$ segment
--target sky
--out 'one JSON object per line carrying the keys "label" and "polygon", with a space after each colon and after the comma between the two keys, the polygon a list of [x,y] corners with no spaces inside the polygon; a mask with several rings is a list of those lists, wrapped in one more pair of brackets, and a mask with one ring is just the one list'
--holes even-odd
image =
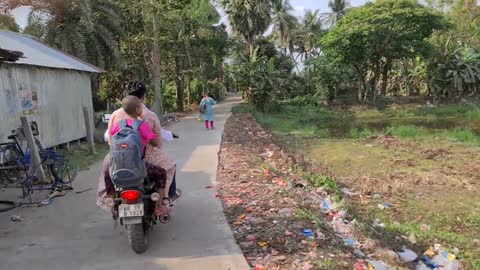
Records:
{"label": "sky", "polygon": [[[291,4],[295,10],[295,14],[300,17],[304,15],[305,9],[309,9],[313,10],[318,9],[322,12],[326,12],[329,10],[328,5],[328,0],[291,0]],[[12,13],[15,18],[18,25],[22,28],[26,26],[28,22],[28,18],[29,8],[25,7],[15,9]],[[364,4],[367,0],[350,0],[351,6],[359,6]],[[226,17],[222,20],[226,21]]]}

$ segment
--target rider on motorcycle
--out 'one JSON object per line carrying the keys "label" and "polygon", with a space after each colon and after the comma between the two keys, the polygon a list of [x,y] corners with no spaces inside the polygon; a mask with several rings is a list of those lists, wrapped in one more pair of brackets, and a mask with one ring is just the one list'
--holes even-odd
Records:
{"label": "rider on motorcycle", "polygon": [[[157,146],[150,143],[147,146],[145,156],[145,162],[147,166],[147,174],[151,177],[159,177],[162,172],[166,172],[166,179],[151,179],[156,182],[165,183],[160,185],[159,193],[162,197],[155,212],[157,215],[161,215],[171,212],[170,204],[180,196],[180,192],[176,190],[175,175],[175,163],[165,155],[161,148],[161,143]],[[142,101],[142,109],[141,120],[149,124],[152,129],[154,134],[159,138],[161,138],[161,125],[157,115],[145,106],[145,101],[146,87],[142,82],[134,81],[129,83],[125,94],[135,96]],[[111,116],[108,125],[109,131],[117,123],[121,120],[127,117],[123,108],[122,108],[115,111]],[[102,207],[104,206],[103,202],[106,192],[104,177],[102,177],[99,183],[99,199],[97,204]],[[104,176],[107,169],[108,172],[108,162],[104,162]],[[104,160],[107,161],[108,157]]]}

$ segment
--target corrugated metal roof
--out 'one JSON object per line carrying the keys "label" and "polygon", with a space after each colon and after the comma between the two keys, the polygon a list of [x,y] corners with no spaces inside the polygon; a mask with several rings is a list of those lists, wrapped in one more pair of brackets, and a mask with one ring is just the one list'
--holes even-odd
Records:
{"label": "corrugated metal roof", "polygon": [[52,48],[32,37],[18,33],[2,30],[0,30],[0,48],[10,50],[19,51],[23,53],[24,58],[20,58],[15,64],[21,64],[55,68],[75,70],[96,73],[101,73],[105,71],[101,69],[56,49]]}

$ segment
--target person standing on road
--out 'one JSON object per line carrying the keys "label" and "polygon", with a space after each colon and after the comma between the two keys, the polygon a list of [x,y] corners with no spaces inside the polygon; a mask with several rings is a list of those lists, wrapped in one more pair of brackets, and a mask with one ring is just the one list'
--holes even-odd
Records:
{"label": "person standing on road", "polygon": [[210,129],[214,129],[214,120],[213,107],[216,103],[216,101],[212,98],[212,94],[209,92],[207,92],[201,101],[200,106],[199,106],[202,118],[203,119],[205,124],[205,128],[208,130]]}

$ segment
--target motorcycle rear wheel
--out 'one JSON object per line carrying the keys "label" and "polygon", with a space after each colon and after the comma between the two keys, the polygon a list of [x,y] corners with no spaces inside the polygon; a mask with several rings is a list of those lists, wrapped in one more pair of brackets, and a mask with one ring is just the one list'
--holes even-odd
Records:
{"label": "motorcycle rear wheel", "polygon": [[127,232],[127,236],[129,241],[129,243],[134,252],[138,254],[142,253],[146,251],[148,247],[148,240],[144,228],[143,224],[133,224],[129,225],[126,225]]}

